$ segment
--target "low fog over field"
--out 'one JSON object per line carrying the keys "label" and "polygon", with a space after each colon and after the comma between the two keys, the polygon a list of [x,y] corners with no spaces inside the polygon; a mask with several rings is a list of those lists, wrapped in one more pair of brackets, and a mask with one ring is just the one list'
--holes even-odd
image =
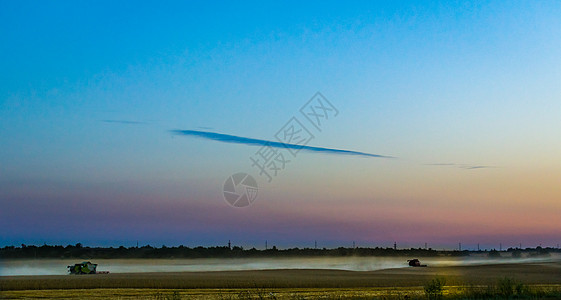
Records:
{"label": "low fog over field", "polygon": [[[227,259],[223,258],[215,259],[92,259],[91,261],[98,264],[97,271],[108,271],[112,273],[172,272],[217,271],[252,270],[279,269],[333,269],[355,271],[370,271],[394,268],[408,268],[407,260],[414,257],[315,257],[311,258],[245,258]],[[81,261],[77,259],[15,259],[13,260],[0,260],[0,276],[29,275],[60,275],[67,274],[67,266]],[[489,258],[481,256],[459,257],[441,257],[419,258],[423,264],[427,264],[429,267],[518,263],[540,263],[556,261],[561,261],[561,255],[553,254],[549,257],[531,258]]]}

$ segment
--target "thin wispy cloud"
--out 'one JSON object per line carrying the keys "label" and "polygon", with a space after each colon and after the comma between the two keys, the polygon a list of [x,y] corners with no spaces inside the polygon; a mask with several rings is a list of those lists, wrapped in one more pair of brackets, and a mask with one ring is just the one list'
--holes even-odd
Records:
{"label": "thin wispy cloud", "polygon": [[494,166],[478,165],[469,165],[467,166],[461,166],[460,168],[469,170],[478,169],[493,168],[497,168]]}
{"label": "thin wispy cloud", "polygon": [[496,166],[482,165],[459,164],[456,163],[429,163],[431,164],[426,164],[424,165],[433,166],[446,166],[455,167],[467,170],[483,169],[490,168],[496,168]]}
{"label": "thin wispy cloud", "polygon": [[102,122],[107,123],[119,124],[132,125],[139,125],[148,124],[145,122],[136,121],[122,120],[101,120]]}
{"label": "thin wispy cloud", "polygon": [[276,148],[282,148],[300,150],[311,152],[340,155],[348,155],[381,158],[392,158],[394,157],[356,151],[340,149],[319,147],[284,143],[273,141],[237,136],[206,131],[186,130],[171,130],[170,132],[176,135],[195,137],[216,141],[227,143],[240,144],[252,146],[265,146],[265,145]]}

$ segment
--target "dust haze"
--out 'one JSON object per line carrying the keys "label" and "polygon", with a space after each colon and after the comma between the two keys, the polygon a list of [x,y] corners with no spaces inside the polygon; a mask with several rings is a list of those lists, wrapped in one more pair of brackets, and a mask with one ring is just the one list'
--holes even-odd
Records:
{"label": "dust haze", "polygon": [[[80,262],[84,260],[88,260],[98,264],[98,271],[108,271],[112,273],[178,272],[219,271],[262,270],[287,269],[320,269],[358,271],[370,271],[399,268],[408,268],[407,260],[414,257],[300,257],[296,258],[225,258],[191,259],[18,259],[0,260],[0,276],[41,275],[62,275],[67,274],[66,266]],[[557,262],[561,261],[561,255],[552,253],[549,257],[529,258],[512,258],[508,257],[498,258],[489,258],[485,256],[455,257],[418,257],[422,263],[432,267],[501,264],[524,263],[538,263]]]}

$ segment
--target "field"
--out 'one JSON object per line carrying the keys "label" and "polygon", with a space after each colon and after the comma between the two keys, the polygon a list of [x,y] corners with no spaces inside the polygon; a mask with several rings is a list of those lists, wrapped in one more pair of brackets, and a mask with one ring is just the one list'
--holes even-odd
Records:
{"label": "field", "polygon": [[303,299],[325,298],[342,299],[348,298],[363,299],[379,298],[383,299],[426,298],[425,290],[435,278],[442,281],[444,286],[434,295],[438,299],[440,292],[446,298],[459,298],[463,295],[504,294],[508,296],[506,289],[511,289],[512,293],[540,298],[552,298],[561,297],[561,262],[546,263],[503,264],[416,268],[400,268],[365,272],[334,270],[265,270],[202,272],[147,273],[91,275],[6,276],[0,277],[0,296],[7,299],[54,298],[103,298],[132,299],[136,298],[153,299]]}

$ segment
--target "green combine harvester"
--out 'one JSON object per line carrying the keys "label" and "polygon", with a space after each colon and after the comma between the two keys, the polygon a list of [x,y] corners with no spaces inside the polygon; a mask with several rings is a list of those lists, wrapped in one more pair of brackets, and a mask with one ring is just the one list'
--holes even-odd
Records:
{"label": "green combine harvester", "polygon": [[88,262],[83,262],[81,263],[68,266],[67,267],[70,274],[78,274],[76,275],[83,274],[96,274],[96,272],[97,264],[92,264],[91,262],[87,261]]}

